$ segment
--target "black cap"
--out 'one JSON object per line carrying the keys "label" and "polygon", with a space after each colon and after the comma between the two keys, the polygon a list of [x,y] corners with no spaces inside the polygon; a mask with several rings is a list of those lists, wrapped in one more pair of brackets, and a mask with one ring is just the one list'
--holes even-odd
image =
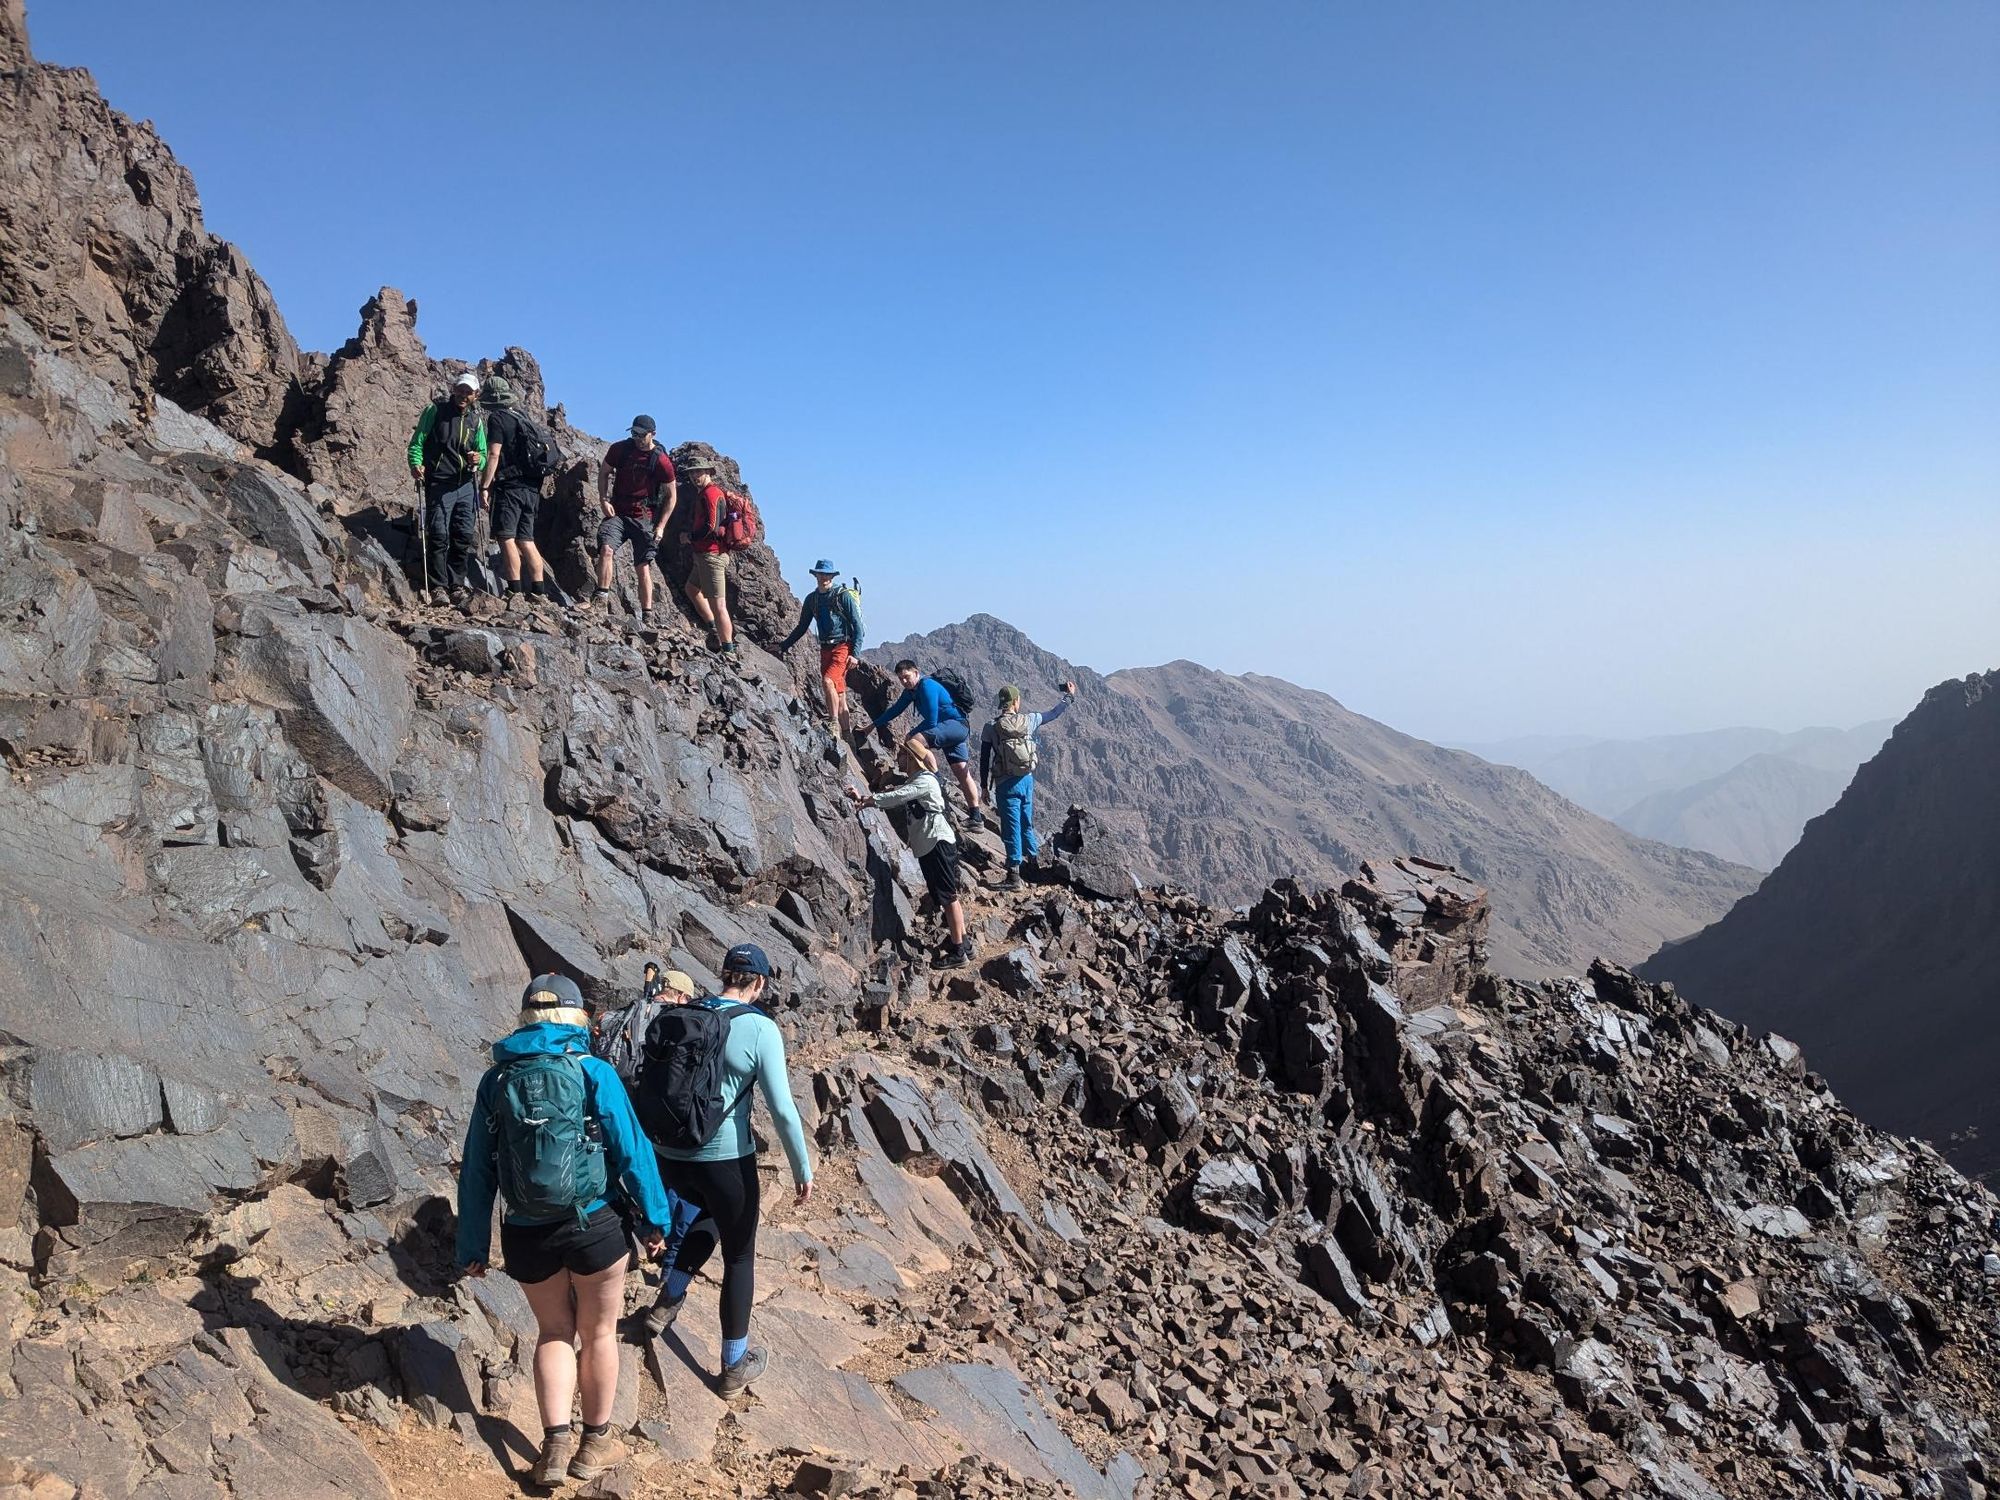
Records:
{"label": "black cap", "polygon": [[745,943],[732,947],[724,957],[722,968],[725,975],[734,974],[770,977],[773,971],[765,952],[758,945]]}
{"label": "black cap", "polygon": [[584,1008],[584,999],[577,985],[566,976],[549,974],[534,977],[525,988],[521,1004],[523,1009],[535,1009]]}
{"label": "black cap", "polygon": [[631,424],[631,431],[635,434],[642,432],[647,433],[656,433],[656,425],[653,418],[648,415],[642,414],[635,417]]}

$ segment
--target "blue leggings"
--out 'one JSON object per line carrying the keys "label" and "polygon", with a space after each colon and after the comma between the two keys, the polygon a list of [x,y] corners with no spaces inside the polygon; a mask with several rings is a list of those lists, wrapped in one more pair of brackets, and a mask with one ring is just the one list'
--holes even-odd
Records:
{"label": "blue leggings", "polygon": [[995,790],[1003,840],[1008,865],[1021,865],[1024,851],[1030,858],[1039,856],[1039,841],[1033,826],[1034,775],[1030,773],[1016,777],[997,779]]}

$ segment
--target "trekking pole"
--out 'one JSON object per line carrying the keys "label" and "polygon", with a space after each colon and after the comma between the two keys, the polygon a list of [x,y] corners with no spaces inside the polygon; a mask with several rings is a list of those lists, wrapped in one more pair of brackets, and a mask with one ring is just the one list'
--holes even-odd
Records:
{"label": "trekking pole", "polygon": [[427,504],[423,479],[418,477],[415,481],[416,495],[417,527],[423,583],[424,603],[429,604],[430,584],[428,571]]}

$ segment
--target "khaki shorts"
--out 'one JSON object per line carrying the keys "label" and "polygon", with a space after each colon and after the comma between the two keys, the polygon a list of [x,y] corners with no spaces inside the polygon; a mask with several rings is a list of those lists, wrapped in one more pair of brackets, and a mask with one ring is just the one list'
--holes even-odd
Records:
{"label": "khaki shorts", "polygon": [[723,599],[726,586],[728,555],[721,553],[697,552],[692,557],[689,574],[689,584],[712,601]]}

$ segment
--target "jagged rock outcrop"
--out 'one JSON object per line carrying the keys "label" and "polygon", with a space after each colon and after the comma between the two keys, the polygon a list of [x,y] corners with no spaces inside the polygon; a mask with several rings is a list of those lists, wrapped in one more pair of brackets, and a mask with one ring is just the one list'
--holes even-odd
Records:
{"label": "jagged rock outcrop", "polygon": [[1715,919],[1758,881],[1757,873],[1699,853],[1642,840],[1556,796],[1523,772],[1425,743],[1348,710],[1327,696],[1267,677],[1226,675],[1186,662],[1101,675],[1056,657],[992,615],[976,617],[866,652],[878,667],[904,656],[961,670],[981,700],[975,723],[983,723],[992,693],[1005,681],[1022,686],[1035,710],[1047,706],[1065,679],[1081,685],[1076,710],[1041,736],[1041,795],[1085,803],[1134,847],[1142,880],[1170,880],[1218,903],[1248,902],[1276,877],[1332,886],[1385,846],[1405,850],[1463,868],[1495,894],[1494,964],[1520,978],[1583,970],[1598,955],[1631,964]]}
{"label": "jagged rock outcrop", "polygon": [[1988,943],[2000,919],[2000,671],[1934,687],[1860,772],[1835,806],[1810,824],[1800,842],[1755,892],[1713,926],[1659,952],[1644,969],[1747,1025],[1778,1030],[1802,1043],[1813,1063],[1861,1115],[1886,1128],[1926,1136],[1971,1174],[2000,1171],[2000,985]]}

